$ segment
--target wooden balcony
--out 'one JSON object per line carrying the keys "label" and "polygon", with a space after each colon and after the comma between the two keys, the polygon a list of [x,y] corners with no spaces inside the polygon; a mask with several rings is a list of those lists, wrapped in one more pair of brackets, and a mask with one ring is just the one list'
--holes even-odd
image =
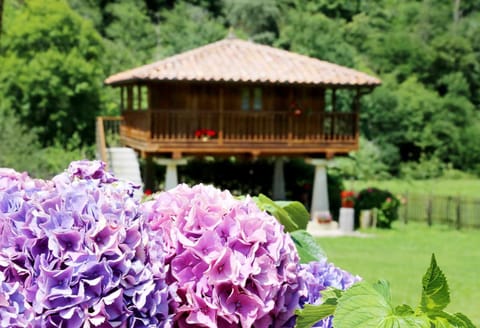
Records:
{"label": "wooden balcony", "polygon": [[[304,113],[295,116],[292,112],[282,111],[254,112],[228,111],[153,110],[124,111],[120,127],[120,139],[123,144],[133,148],[144,154],[171,154],[175,159],[185,154],[205,154],[220,155],[251,154],[255,156],[264,155],[331,155],[356,150],[358,146],[358,113]],[[208,129],[216,132],[216,136],[212,138],[198,138],[195,132],[201,129]]]}

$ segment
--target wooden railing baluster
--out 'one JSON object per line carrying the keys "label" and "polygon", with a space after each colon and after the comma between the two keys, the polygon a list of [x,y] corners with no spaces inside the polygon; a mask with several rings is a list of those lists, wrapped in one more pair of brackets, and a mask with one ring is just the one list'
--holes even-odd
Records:
{"label": "wooden railing baluster", "polygon": [[[162,143],[172,147],[177,143],[188,143],[199,142],[195,137],[195,131],[202,128],[215,130],[217,134],[215,144],[227,147],[229,143],[251,143],[253,147],[262,143],[277,144],[292,148],[318,143],[326,147],[330,145],[357,145],[358,139],[358,113],[329,112],[323,113],[307,113],[297,116],[288,111],[276,111],[252,112],[225,110],[221,116],[219,111],[199,110],[195,112],[186,110],[166,110],[156,109],[147,111],[127,110],[123,112],[122,137],[130,138],[136,142],[151,143]],[[212,142],[200,144],[204,147],[214,144]]]}

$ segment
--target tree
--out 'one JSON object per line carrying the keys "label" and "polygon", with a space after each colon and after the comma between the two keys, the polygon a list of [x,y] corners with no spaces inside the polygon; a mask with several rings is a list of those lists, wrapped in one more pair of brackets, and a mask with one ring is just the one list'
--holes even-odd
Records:
{"label": "tree", "polygon": [[355,49],[347,43],[343,41],[342,30],[341,26],[346,23],[341,20],[333,20],[321,13],[302,12],[299,8],[290,8],[286,13],[280,29],[280,36],[277,45],[309,56],[351,67],[354,67]]}
{"label": "tree", "polygon": [[72,11],[64,0],[47,1],[31,0],[26,3],[12,21],[5,34],[2,49],[0,80],[0,93],[9,105],[6,109],[14,112],[22,124],[30,128],[36,128],[42,145],[47,146],[56,142],[66,146],[72,135],[78,133],[83,144],[91,144],[94,139],[94,122],[101,105],[100,88],[104,76],[99,60],[102,54],[102,40],[90,23]]}
{"label": "tree", "polygon": [[27,171],[31,172],[36,169],[39,145],[38,139],[34,131],[27,129],[19,123],[17,119],[10,113],[0,110],[0,138],[2,141],[0,144],[0,167],[7,167],[14,168],[19,171]]}
{"label": "tree", "polygon": [[152,24],[148,15],[143,1],[137,0],[110,3],[105,7],[105,11],[109,16],[109,22],[105,29],[105,35],[107,39],[112,41],[118,46],[122,46],[121,54],[125,61],[129,61],[134,65],[141,65],[151,60],[158,43],[158,37],[155,25]]}
{"label": "tree", "polygon": [[195,6],[179,0],[172,10],[165,10],[161,12],[161,21],[159,28],[160,54],[163,56],[168,56],[198,47],[205,44],[219,40],[227,36],[227,32],[222,21],[219,19],[212,17],[210,13],[201,7]]}
{"label": "tree", "polygon": [[225,0],[225,14],[228,21],[231,26],[244,32],[254,41],[267,44],[272,44],[278,36],[279,30],[278,24],[282,10],[283,0],[266,0],[262,1],[252,0]]}
{"label": "tree", "polygon": [[0,41],[1,39],[2,30],[3,24],[3,18],[4,4],[4,0],[0,0]]}

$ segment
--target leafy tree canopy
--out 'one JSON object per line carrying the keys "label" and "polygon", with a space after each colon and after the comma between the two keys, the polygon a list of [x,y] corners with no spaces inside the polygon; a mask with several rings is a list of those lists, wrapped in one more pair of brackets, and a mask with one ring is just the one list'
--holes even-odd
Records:
{"label": "leafy tree canopy", "polygon": [[[94,119],[97,113],[117,114],[119,98],[114,90],[102,86],[103,79],[108,75],[206,44],[224,38],[232,26],[238,36],[358,69],[380,77],[384,84],[362,99],[361,114],[361,134],[378,147],[378,158],[387,165],[389,173],[398,174],[402,161],[420,162],[426,158],[433,163],[449,164],[464,170],[478,170],[479,157],[475,141],[478,137],[480,94],[480,6],[478,1],[454,0],[320,0],[316,1],[300,0],[67,0],[5,0],[0,49],[0,108],[14,116],[18,124],[35,133],[41,145],[67,145],[70,137],[77,133],[80,145],[93,143]],[[347,100],[338,92],[338,105]]]}
{"label": "leafy tree canopy", "polygon": [[164,56],[172,55],[181,52],[192,49],[199,46],[222,39],[228,34],[221,18],[215,18],[204,8],[180,1],[175,6],[172,10],[163,10],[160,14],[162,19],[162,23],[159,28],[160,47],[160,53]]}
{"label": "leafy tree canopy", "polygon": [[68,144],[68,139],[77,131],[83,143],[93,142],[94,120],[100,106],[100,89],[103,73],[99,60],[102,53],[102,40],[90,23],[71,10],[67,3],[62,0],[49,1],[33,0],[26,3],[6,31],[2,44],[2,50],[0,80],[0,91],[4,98],[3,104],[8,104],[10,110],[18,115],[20,122],[31,128],[36,128],[42,145],[52,145],[55,140],[64,145]]}

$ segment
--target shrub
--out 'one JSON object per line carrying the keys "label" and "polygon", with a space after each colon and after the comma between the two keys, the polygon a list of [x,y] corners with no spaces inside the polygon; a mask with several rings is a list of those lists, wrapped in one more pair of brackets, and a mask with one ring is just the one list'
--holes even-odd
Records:
{"label": "shrub", "polygon": [[355,223],[358,228],[359,222],[359,217],[361,210],[378,209],[377,223],[377,227],[382,228],[390,228],[393,221],[398,219],[398,209],[400,205],[400,202],[391,192],[375,188],[366,188],[358,193],[355,203]]}
{"label": "shrub", "polygon": [[[221,189],[228,189],[233,195],[242,195],[246,194],[255,195],[261,193],[271,197],[272,193],[273,161],[269,159],[261,159],[250,161],[232,157],[228,159],[211,159],[207,158],[190,160],[187,165],[178,167],[180,180],[190,185],[202,183],[211,184]],[[299,201],[309,209],[312,195],[312,185],[314,177],[314,166],[308,164],[302,159],[297,158],[285,162],[284,171],[287,199]],[[341,192],[344,188],[343,179],[340,171],[336,169],[328,169],[327,177],[330,211],[334,220],[338,220],[339,210],[341,206]],[[165,174],[164,167],[157,167],[155,174],[160,181]]]}
{"label": "shrub", "polygon": [[429,158],[425,156],[421,156],[420,160],[417,162],[412,161],[410,162],[402,163],[400,169],[402,177],[412,179],[427,179],[438,178],[442,176],[445,169],[445,164],[436,157]]}

